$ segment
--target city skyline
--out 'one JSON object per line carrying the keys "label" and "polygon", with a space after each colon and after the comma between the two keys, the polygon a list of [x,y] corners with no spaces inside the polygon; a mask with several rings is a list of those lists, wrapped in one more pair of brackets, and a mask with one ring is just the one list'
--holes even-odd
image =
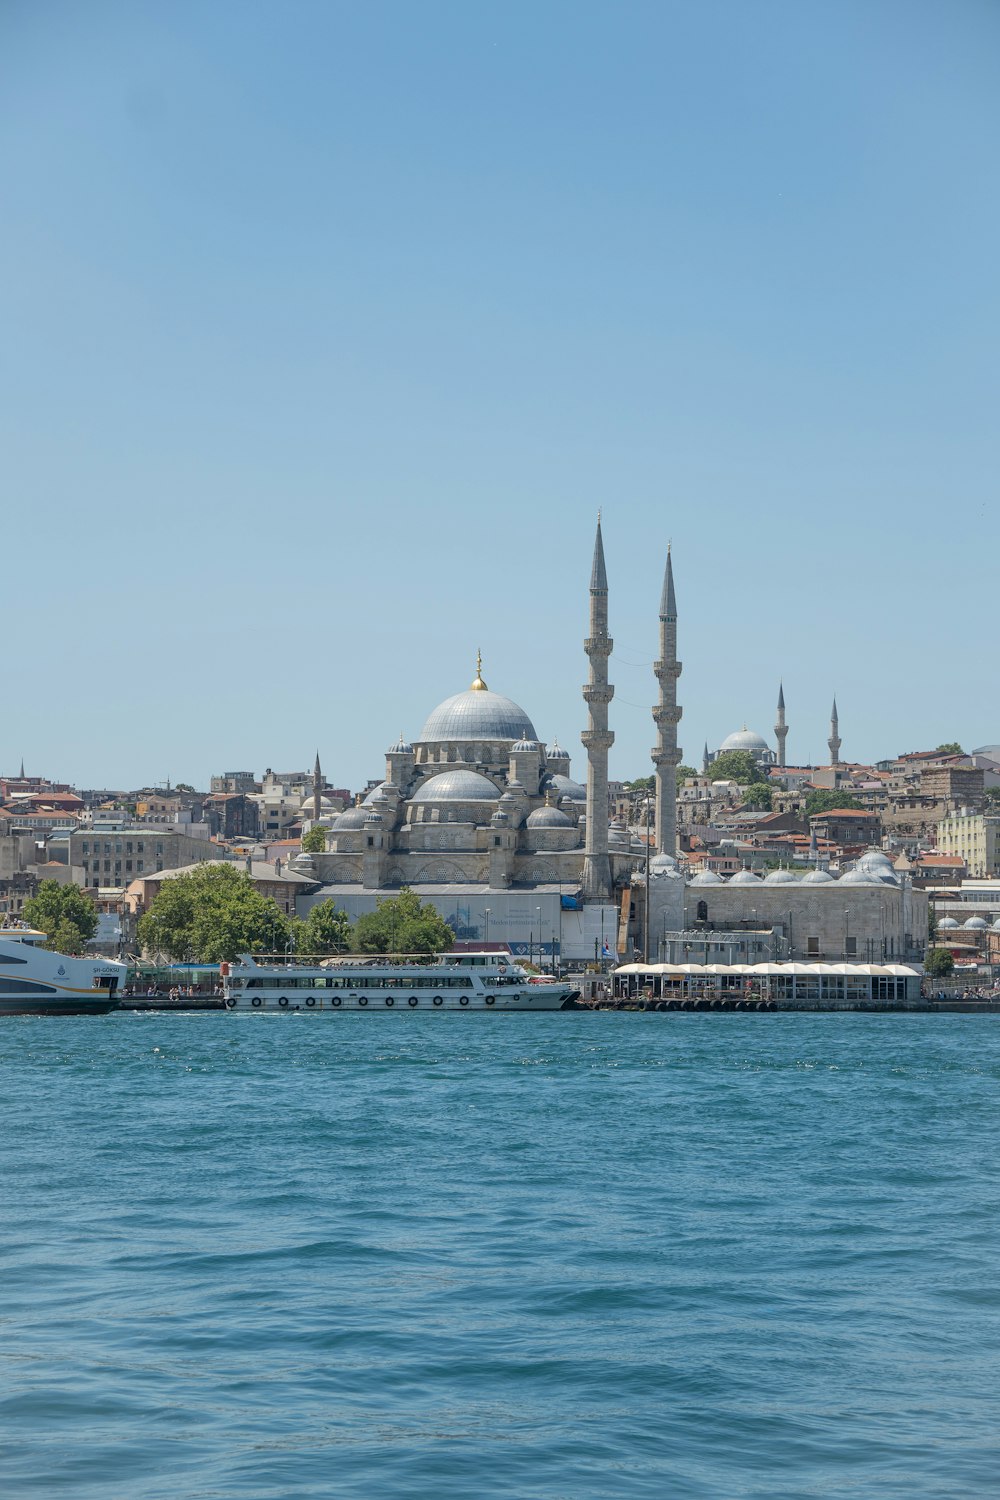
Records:
{"label": "city skyline", "polygon": [[986,191],[1000,110],[991,79],[1000,21],[994,7],[908,4],[748,7],[578,6],[358,10],[303,3],[292,26],[261,7],[182,3],[165,12],[119,4],[7,8],[0,22],[6,152],[0,160],[6,215],[0,298],[8,331],[0,407],[8,636],[0,760],[86,785],[206,779],[229,766],[309,765],[318,744],[331,781],[356,786],[377,773],[385,747],[471,678],[478,647],[488,676],[582,765],[580,583],[588,576],[594,517],[603,506],[611,600],[613,777],[649,775],[659,592],[668,541],[677,575],[684,762],[746,722],[771,742],[778,681],[786,688],[789,761],[825,761],[831,697],[838,695],[844,759],[863,762],[957,737],[967,748],[1000,739],[984,690],[982,643],[990,641],[999,446],[992,412],[999,334],[1000,205]]}

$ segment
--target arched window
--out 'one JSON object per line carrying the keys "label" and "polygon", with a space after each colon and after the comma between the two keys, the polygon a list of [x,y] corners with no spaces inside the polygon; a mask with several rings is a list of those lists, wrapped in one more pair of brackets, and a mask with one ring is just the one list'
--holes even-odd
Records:
{"label": "arched window", "polygon": [[697,921],[708,921],[708,910],[707,903],[704,899],[697,902]]}

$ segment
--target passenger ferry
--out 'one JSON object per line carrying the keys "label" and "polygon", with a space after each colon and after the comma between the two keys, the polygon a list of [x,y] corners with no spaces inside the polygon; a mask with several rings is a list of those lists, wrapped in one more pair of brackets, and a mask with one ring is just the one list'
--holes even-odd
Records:
{"label": "passenger ferry", "polygon": [[46,934],[22,924],[0,925],[0,1015],[104,1014],[120,1005],[119,991],[124,985],[127,967],[124,963],[98,958],[77,958],[44,949]]}
{"label": "passenger ferry", "polygon": [[235,963],[220,966],[225,1002],[228,1009],[259,1012],[303,1011],[388,1013],[477,1011],[484,1012],[537,1012],[574,1008],[579,992],[566,982],[533,980],[505,951],[480,953],[448,953],[435,958],[421,955],[409,959],[390,957],[266,962],[243,954]]}

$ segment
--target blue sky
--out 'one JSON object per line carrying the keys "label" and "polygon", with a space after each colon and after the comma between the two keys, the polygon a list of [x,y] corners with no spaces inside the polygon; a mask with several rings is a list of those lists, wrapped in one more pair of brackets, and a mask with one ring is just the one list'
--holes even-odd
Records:
{"label": "blue sky", "polygon": [[603,507],[615,652],[612,775],[648,773],[659,589],[670,538],[678,588],[686,759],[745,722],[770,737],[779,677],[786,683],[790,759],[821,759],[835,690],[846,758],[874,758],[956,737],[967,746],[1000,739],[995,689],[1000,221],[996,183],[1000,9],[992,0],[647,4],[531,3],[46,3],[10,0],[0,9],[0,486],[0,571],[7,643],[0,762],[88,785],[122,785],[310,763],[317,747],[333,783],[361,786],[401,728],[412,738],[435,703],[470,683],[479,646],[488,684],[524,705],[545,740],[558,735],[581,773],[587,589],[596,510]]}

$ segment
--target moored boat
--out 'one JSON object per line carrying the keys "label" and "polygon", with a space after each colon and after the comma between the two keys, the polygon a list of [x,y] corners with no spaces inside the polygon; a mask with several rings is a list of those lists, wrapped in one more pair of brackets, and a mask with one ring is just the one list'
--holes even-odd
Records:
{"label": "moored boat", "polygon": [[574,1007],[578,992],[570,984],[556,980],[538,983],[507,952],[451,953],[434,957],[265,961],[242,955],[234,963],[221,965],[225,1003],[228,1009],[273,1013],[293,1011],[333,1013],[353,1012],[392,1013],[477,1011],[490,1013],[551,1011]]}
{"label": "moored boat", "polygon": [[40,1015],[103,1014],[118,1007],[127,969],[125,963],[99,958],[77,958],[44,948],[46,934],[21,923],[0,925],[0,1015]]}

